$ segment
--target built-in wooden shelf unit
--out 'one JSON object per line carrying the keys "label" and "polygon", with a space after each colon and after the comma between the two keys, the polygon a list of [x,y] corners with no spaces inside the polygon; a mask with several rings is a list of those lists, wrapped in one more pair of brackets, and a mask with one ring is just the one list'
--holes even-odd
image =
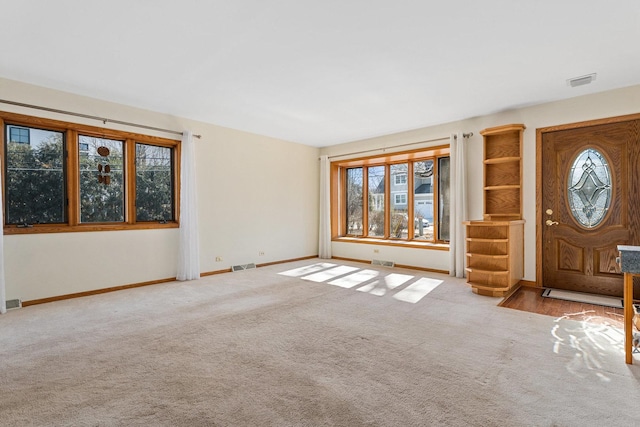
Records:
{"label": "built-in wooden shelf unit", "polygon": [[473,291],[478,294],[497,297],[506,295],[524,276],[524,220],[522,220],[522,143],[525,126],[521,124],[511,124],[487,129],[480,132],[483,137],[484,148],[483,163],[483,187],[484,209],[483,220],[465,222],[466,234],[467,280]]}
{"label": "built-in wooden shelf unit", "polygon": [[509,220],[522,218],[522,139],[525,126],[521,124],[513,124],[486,129],[480,132],[483,137],[484,145],[484,220]]}
{"label": "built-in wooden shelf unit", "polygon": [[504,296],[523,278],[523,266],[524,246],[523,242],[524,220],[502,221],[483,221],[465,221],[466,228],[467,262],[467,280],[475,293],[488,296]]}

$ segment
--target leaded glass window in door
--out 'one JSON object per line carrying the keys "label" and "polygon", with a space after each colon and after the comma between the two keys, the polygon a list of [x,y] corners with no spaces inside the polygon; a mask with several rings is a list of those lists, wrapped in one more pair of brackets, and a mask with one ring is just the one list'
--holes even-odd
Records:
{"label": "leaded glass window in door", "polygon": [[587,148],[577,155],[569,171],[568,182],[568,194],[569,206],[572,214],[578,223],[587,228],[593,228],[599,225],[607,214],[611,203],[612,193],[611,171],[605,157],[597,150],[593,148]]}

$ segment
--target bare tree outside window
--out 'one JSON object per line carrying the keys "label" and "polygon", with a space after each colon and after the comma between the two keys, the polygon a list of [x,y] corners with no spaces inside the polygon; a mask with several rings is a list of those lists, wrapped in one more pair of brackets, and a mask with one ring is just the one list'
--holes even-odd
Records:
{"label": "bare tree outside window", "polygon": [[[390,237],[395,238],[402,238],[406,239],[408,236],[408,215],[407,192],[407,184],[406,177],[409,165],[406,162],[401,164],[394,164],[390,165],[390,173],[392,185],[391,191],[390,228]],[[404,176],[403,179],[396,180],[395,176]]]}
{"label": "bare tree outside window", "polygon": [[439,189],[439,216],[440,220],[438,230],[438,239],[445,241],[450,241],[450,157],[444,157],[439,159],[438,175]]}
{"label": "bare tree outside window", "polygon": [[368,177],[368,220],[369,226],[368,235],[371,237],[385,237],[385,166],[372,166],[367,169]]}
{"label": "bare tree outside window", "polygon": [[347,234],[359,236],[363,235],[363,168],[351,168],[346,171],[347,179],[346,187],[347,189],[346,199],[347,205]]}
{"label": "bare tree outside window", "polygon": [[434,205],[433,201],[434,189],[433,182],[434,176],[434,159],[413,162],[414,183],[413,181],[414,218],[413,220],[414,228],[414,240],[433,241],[434,237],[433,227],[434,213]]}

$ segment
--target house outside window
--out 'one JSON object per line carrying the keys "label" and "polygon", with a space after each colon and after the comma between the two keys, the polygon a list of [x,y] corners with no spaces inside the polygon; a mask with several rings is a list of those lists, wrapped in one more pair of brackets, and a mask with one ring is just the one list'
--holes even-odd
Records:
{"label": "house outside window", "polygon": [[28,128],[13,126],[8,126],[9,142],[13,143],[30,144],[30,134]]}

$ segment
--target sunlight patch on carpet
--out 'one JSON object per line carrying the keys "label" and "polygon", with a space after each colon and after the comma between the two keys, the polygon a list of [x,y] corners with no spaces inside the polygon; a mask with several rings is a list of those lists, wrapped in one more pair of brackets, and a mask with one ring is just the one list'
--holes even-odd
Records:
{"label": "sunlight patch on carpet", "polygon": [[390,289],[394,289],[406,283],[416,276],[401,274],[393,273],[386,276],[384,280],[387,288]]}
{"label": "sunlight patch on carpet", "polygon": [[334,268],[333,268],[302,277],[303,280],[318,282],[325,282],[355,271],[360,270],[356,267],[344,266],[339,266]]}
{"label": "sunlight patch on carpet", "polygon": [[379,280],[375,281],[367,284],[362,287],[355,289],[360,292],[365,292],[375,296],[384,296],[387,292],[387,290],[383,283]]}
{"label": "sunlight patch on carpet", "polygon": [[414,278],[414,276],[405,274],[391,273],[384,277],[382,281],[376,281],[357,289],[358,291],[362,292],[366,292],[376,296],[383,296],[387,294],[387,292],[405,284]]}
{"label": "sunlight patch on carpet", "polygon": [[345,288],[352,288],[359,285],[363,284],[377,277],[380,273],[374,270],[361,270],[352,274],[327,282],[331,285],[337,286]]}
{"label": "sunlight patch on carpet", "polygon": [[328,263],[319,263],[311,265],[293,269],[283,272],[278,273],[281,275],[293,277],[298,277],[307,275],[331,268],[336,267],[336,264]]}
{"label": "sunlight patch on carpet", "polygon": [[285,276],[297,277],[303,280],[327,284],[347,289],[353,289],[360,292],[379,297],[387,296],[398,301],[416,304],[441,284],[443,280],[398,273],[387,273],[383,271],[371,269],[361,269],[356,267],[329,263],[316,263],[311,265],[297,268],[278,273]]}
{"label": "sunlight patch on carpet", "polygon": [[415,304],[440,285],[444,281],[427,278],[422,278],[392,296],[398,300]]}

